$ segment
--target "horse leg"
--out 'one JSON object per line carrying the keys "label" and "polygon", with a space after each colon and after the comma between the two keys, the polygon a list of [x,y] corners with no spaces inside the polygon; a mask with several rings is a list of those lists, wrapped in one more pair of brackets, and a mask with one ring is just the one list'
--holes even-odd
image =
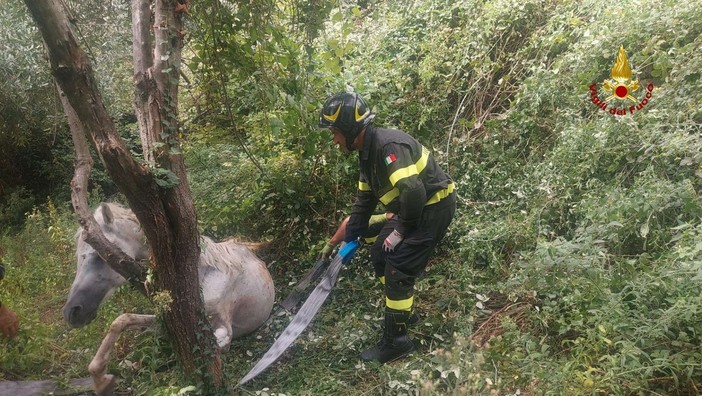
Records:
{"label": "horse leg", "polygon": [[231,324],[223,323],[219,323],[219,327],[215,327],[214,335],[218,346],[221,351],[228,351],[229,347],[232,340],[232,331]]}
{"label": "horse leg", "polygon": [[106,373],[110,353],[120,334],[124,331],[129,329],[149,327],[155,322],[155,315],[123,314],[113,321],[108,332],[97,351],[88,368],[94,383],[96,394],[100,396],[108,395],[112,395],[116,387],[116,380],[114,376]]}

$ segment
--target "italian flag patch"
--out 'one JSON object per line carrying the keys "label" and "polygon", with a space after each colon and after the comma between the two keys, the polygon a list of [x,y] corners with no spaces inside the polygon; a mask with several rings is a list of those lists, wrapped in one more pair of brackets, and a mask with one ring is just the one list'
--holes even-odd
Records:
{"label": "italian flag patch", "polygon": [[394,162],[395,162],[397,158],[396,158],[395,154],[391,154],[386,157],[385,157],[384,161],[386,165],[387,166],[388,166]]}

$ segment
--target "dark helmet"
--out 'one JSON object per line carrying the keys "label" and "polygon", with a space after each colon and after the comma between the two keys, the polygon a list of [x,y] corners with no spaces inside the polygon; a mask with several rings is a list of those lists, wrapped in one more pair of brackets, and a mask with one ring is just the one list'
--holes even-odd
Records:
{"label": "dark helmet", "polygon": [[370,112],[370,108],[361,96],[355,93],[341,92],[329,98],[324,105],[321,111],[319,119],[318,126],[322,128],[329,128],[333,127],[338,128],[345,137],[347,148],[351,151],[353,142],[363,128],[371,123],[375,115]]}

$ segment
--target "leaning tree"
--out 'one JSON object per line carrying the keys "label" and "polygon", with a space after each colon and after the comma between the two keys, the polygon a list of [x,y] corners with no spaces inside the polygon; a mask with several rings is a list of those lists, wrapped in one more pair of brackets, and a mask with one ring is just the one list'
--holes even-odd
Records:
{"label": "leaning tree", "polygon": [[109,265],[138,288],[144,289],[144,266],[136,262],[104,237],[90,211],[87,202],[87,183],[92,164],[88,143],[92,145],[113,181],[124,195],[141,224],[150,246],[155,289],[169,294],[171,303],[164,315],[165,326],[184,371],[191,374],[201,373],[200,379],[207,388],[216,389],[223,387],[222,364],[211,329],[207,325],[198,282],[199,237],[194,206],[179,145],[177,99],[183,35],[183,19],[189,0],[131,0],[132,9],[135,107],[145,158],[134,158],[122,140],[103,103],[89,59],[78,44],[62,0],[24,0],[43,37],[51,68],[70,127],[76,152],[75,171],[71,184],[73,205],[87,240]]}

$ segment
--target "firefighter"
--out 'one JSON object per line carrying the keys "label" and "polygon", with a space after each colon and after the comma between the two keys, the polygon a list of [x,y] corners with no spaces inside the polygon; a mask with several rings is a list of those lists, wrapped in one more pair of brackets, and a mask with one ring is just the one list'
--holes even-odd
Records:
{"label": "firefighter", "polygon": [[407,326],[412,314],[415,281],[424,271],[433,250],[446,233],[455,213],[456,203],[454,182],[442,171],[429,151],[415,139],[403,131],[376,127],[372,123],[375,116],[361,96],[355,93],[342,92],[331,97],[324,104],[319,119],[319,127],[331,129],[333,140],[346,155],[358,150],[360,172],[356,198],[345,231],[344,242],[356,240],[366,234],[371,217],[378,203],[382,203],[387,211],[393,214],[384,224],[371,248],[371,257],[377,278],[384,284],[386,303],[383,335],[377,344],[361,353],[361,358],[365,361],[389,362],[405,356],[415,349],[414,342],[407,336]]}

